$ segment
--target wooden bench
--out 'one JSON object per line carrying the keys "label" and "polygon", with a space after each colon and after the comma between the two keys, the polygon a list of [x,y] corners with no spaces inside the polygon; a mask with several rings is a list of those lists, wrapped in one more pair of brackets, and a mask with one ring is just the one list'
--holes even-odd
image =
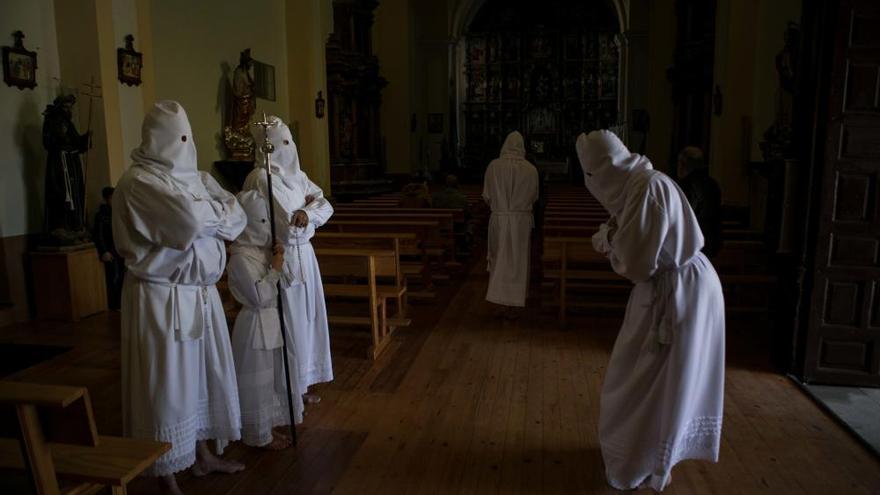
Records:
{"label": "wooden bench", "polygon": [[[368,348],[368,356],[375,360],[389,344],[391,335],[396,327],[410,324],[408,320],[399,316],[391,325],[387,315],[387,301],[391,299],[398,300],[405,292],[405,288],[401,288],[392,283],[380,284],[379,277],[394,278],[399,272],[399,254],[392,249],[324,248],[316,248],[315,252],[320,264],[323,278],[329,280],[339,276],[343,279],[338,282],[327,282],[323,284],[325,297],[365,298],[369,306],[368,316],[328,315],[328,322],[332,324],[353,325],[368,325],[371,330],[372,345]],[[362,279],[365,283],[353,283],[346,281],[353,278]]]}
{"label": "wooden bench", "polygon": [[318,232],[312,240],[312,245],[316,248],[343,249],[347,248],[379,250],[393,250],[397,261],[393,267],[384,267],[385,259],[380,260],[380,265],[377,269],[378,276],[386,276],[390,277],[399,294],[396,300],[397,317],[405,318],[407,313],[407,280],[402,271],[400,258],[403,245],[416,241],[416,235],[412,233],[354,233]]}
{"label": "wooden bench", "polygon": [[581,282],[581,288],[588,288],[602,291],[610,289],[618,291],[623,290],[628,291],[631,285],[627,280],[613,272],[606,257],[593,249],[590,237],[545,237],[542,256],[543,274],[544,278],[555,282],[558,288],[559,310],[559,318],[560,324],[565,324],[567,318],[568,298],[568,292],[573,282]]}
{"label": "wooden bench", "polygon": [[431,261],[432,257],[443,257],[442,249],[434,248],[437,244],[437,233],[439,226],[438,221],[410,221],[402,220],[398,221],[368,220],[343,220],[335,219],[327,223],[322,229],[326,232],[357,233],[412,233],[416,235],[415,242],[401,243],[401,256],[414,257],[419,261],[415,263],[402,263],[402,269],[404,274],[409,277],[419,277],[423,285],[424,292],[417,295],[423,297],[431,297],[433,286],[433,271]]}
{"label": "wooden bench", "polygon": [[387,213],[363,212],[354,213],[350,212],[338,213],[333,216],[338,221],[426,221],[437,222],[436,236],[439,241],[437,247],[441,248],[447,265],[456,265],[455,223],[453,214],[447,213],[422,212],[416,213]]}
{"label": "wooden bench", "polygon": [[95,493],[108,485],[114,494],[125,494],[127,485],[170,449],[170,444],[156,441],[98,435],[87,390],[83,387],[58,386],[6,381],[0,381],[0,405],[9,409],[14,408],[20,431],[19,438],[0,438],[0,468],[29,471],[36,493],[42,495]]}

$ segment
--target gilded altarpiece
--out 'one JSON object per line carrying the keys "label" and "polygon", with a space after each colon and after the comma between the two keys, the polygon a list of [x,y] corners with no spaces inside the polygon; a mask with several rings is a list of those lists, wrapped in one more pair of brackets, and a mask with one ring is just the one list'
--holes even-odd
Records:
{"label": "gilded altarpiece", "polygon": [[489,0],[471,24],[466,40],[464,65],[465,83],[462,113],[463,165],[471,169],[483,167],[495,156],[509,131],[518,130],[526,137],[527,152],[531,159],[548,167],[565,164],[572,154],[576,137],[581,132],[612,126],[619,123],[620,49],[619,26],[613,8],[605,1],[573,1],[551,0],[538,3]]}
{"label": "gilded altarpiece", "polygon": [[379,109],[381,102],[381,91],[387,83],[379,74],[379,63],[372,50],[372,28],[374,20],[373,11],[379,3],[375,0],[335,0],[333,4],[334,14],[334,31],[327,43],[326,54],[328,94],[327,113],[329,129],[331,172],[331,180],[334,194],[367,193],[381,183],[383,176],[379,126]]}

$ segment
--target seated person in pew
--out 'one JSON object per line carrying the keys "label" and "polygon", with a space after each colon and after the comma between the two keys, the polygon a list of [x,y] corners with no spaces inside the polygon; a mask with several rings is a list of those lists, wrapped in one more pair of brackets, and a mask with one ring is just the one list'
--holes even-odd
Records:
{"label": "seated person in pew", "polygon": [[703,253],[710,258],[715,258],[722,246],[722,216],[721,212],[722,204],[721,191],[719,185],[709,174],[709,170],[704,158],[703,152],[697,147],[687,146],[678,155],[678,171],[679,184],[696,216],[705,240]]}
{"label": "seated person in pew", "polygon": [[414,174],[411,178],[410,183],[405,186],[402,191],[401,198],[398,205],[403,208],[432,208],[432,198],[426,181],[422,178],[420,174]]}
{"label": "seated person in pew", "polygon": [[647,157],[631,153],[617,137],[608,130],[579,135],[576,146],[588,189],[613,218],[592,237],[594,248],[607,256],[615,272],[635,282],[621,329],[611,355],[601,393],[599,423],[599,440],[608,483],[620,491],[645,487],[660,492],[670,483],[673,464],[689,458],[717,462],[721,435],[724,385],[725,312],[721,285],[714,268],[702,252],[703,238],[696,218],[681,190],[666,175],[654,170]]}
{"label": "seated person in pew", "polygon": [[[293,397],[301,397],[303,391],[297,388],[301,382],[298,378],[297,356],[292,351],[293,336],[287,327],[288,356],[290,367],[288,384],[284,384],[283,341],[277,307],[277,287],[280,281],[281,289],[287,289],[296,282],[291,274],[285,271],[284,246],[276,245],[271,256],[269,251],[270,235],[267,204],[259,192],[253,190],[239,193],[238,199],[248,216],[248,225],[232,246],[228,272],[230,292],[242,305],[233,329],[232,348],[238,381],[242,426],[242,441],[247,445],[279,451],[290,446],[292,440],[284,431],[274,431],[275,427],[289,425],[290,421],[287,403],[287,387],[289,386]],[[298,399],[293,403],[294,423],[302,423],[303,402]]]}
{"label": "seated person in pew", "polygon": [[222,189],[208,173],[198,171],[192,131],[185,110],[175,101],[158,101],[144,118],[141,145],[132,152],[132,164],[119,181],[114,196],[112,224],[116,247],[127,266],[121,305],[121,356],[123,428],[125,436],[170,442],[172,447],[145,474],[158,477],[163,492],[180,493],[174,474],[192,466],[196,476],[216,472],[235,473],[245,468],[242,464],[215,458],[205,440],[225,442],[239,439],[241,426],[238,390],[226,318],[216,285],[227,262],[224,241],[234,240],[246,225],[246,215],[233,195]]}
{"label": "seated person in pew", "polygon": [[[268,139],[275,146],[271,158],[276,230],[279,242],[285,246],[285,270],[296,281],[283,291],[283,308],[286,326],[293,335],[293,346],[297,354],[299,389],[305,393],[304,400],[308,403],[318,402],[321,398],[307,391],[311,385],[333,381],[327,313],[319,265],[310,241],[316,230],[327,222],[333,214],[333,208],[323,195],[322,190],[301,170],[297,149],[289,129],[278,117],[270,116],[276,126],[268,129]],[[258,191],[265,202],[267,197],[267,176],[265,168],[257,165],[244,182],[243,191]],[[265,159],[263,152],[257,147],[255,164],[262,165]],[[263,130],[258,128],[255,132],[256,143],[264,140]]]}
{"label": "seated person in pew", "polygon": [[491,209],[488,239],[487,269],[490,273],[486,300],[502,306],[500,316],[513,317],[512,307],[525,307],[530,275],[530,252],[531,234],[534,224],[532,207],[538,199],[539,189],[537,168],[525,159],[525,149],[523,136],[515,131],[508,135],[502,147],[499,158],[490,163],[485,174],[483,197]]}

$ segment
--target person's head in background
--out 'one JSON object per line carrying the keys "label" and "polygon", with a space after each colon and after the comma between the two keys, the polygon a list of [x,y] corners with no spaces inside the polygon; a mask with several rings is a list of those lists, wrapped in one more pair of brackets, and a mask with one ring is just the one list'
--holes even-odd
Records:
{"label": "person's head in background", "polygon": [[678,156],[677,167],[677,172],[679,179],[683,179],[693,172],[699,170],[706,169],[706,164],[702,150],[700,148],[693,146],[687,146],[681,150]]}
{"label": "person's head in background", "polygon": [[446,187],[449,189],[457,189],[458,187],[458,180],[457,176],[453,174],[448,174],[445,180]]}
{"label": "person's head in background", "polygon": [[110,205],[112,204],[112,199],[115,188],[110,186],[102,188],[102,197],[105,204]]}

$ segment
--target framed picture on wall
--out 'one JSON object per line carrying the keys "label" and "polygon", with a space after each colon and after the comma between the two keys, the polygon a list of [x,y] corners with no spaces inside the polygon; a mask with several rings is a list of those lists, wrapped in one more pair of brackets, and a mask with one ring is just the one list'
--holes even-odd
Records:
{"label": "framed picture on wall", "polygon": [[275,82],[275,71],[274,66],[253,60],[254,82],[254,87],[255,95],[259,98],[271,101],[276,101]]}
{"label": "framed picture on wall", "polygon": [[13,47],[3,46],[2,51],[3,75],[5,83],[10,86],[14,86],[20,89],[33,89],[36,85],[37,53],[24,48],[23,43],[24,34],[20,31],[16,31],[13,35],[14,39],[14,43]]}
{"label": "framed picture on wall", "polygon": [[434,134],[443,134],[443,113],[430,113],[428,116],[428,132]]}
{"label": "framed picture on wall", "polygon": [[143,65],[143,58],[142,53],[135,51],[133,44],[134,36],[130,34],[125,36],[126,48],[117,48],[117,56],[118,78],[122,83],[131,86],[139,86],[142,81],[141,73]]}

